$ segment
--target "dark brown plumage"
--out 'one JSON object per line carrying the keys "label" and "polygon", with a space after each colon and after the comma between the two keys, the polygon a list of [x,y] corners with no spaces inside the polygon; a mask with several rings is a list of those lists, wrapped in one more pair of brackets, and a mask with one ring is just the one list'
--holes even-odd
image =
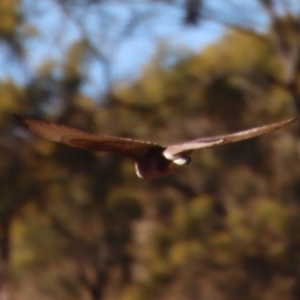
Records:
{"label": "dark brown plumage", "polygon": [[268,133],[291,123],[299,119],[299,116],[280,122],[275,123],[246,130],[231,134],[212,137],[206,137],[178,144],[167,146],[161,146],[155,143],[125,138],[109,136],[102,136],[90,133],[67,126],[57,124],[19,116],[15,116],[19,122],[30,131],[40,136],[49,140],[65,144],[70,146],[89,150],[109,152],[120,154],[135,160],[136,172],[139,177],[147,179],[159,178],[169,174],[179,167],[189,162],[193,153],[199,149],[221,145],[255,137]]}

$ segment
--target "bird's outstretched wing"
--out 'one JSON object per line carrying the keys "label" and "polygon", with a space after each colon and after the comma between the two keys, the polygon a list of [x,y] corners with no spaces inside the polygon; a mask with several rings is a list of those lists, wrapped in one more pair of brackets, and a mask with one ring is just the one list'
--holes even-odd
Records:
{"label": "bird's outstretched wing", "polygon": [[111,136],[102,136],[90,133],[67,126],[38,120],[31,118],[27,118],[15,115],[17,120],[30,131],[43,138],[71,146],[88,150],[110,152],[120,154],[134,159],[138,159],[146,154],[152,149],[160,149],[163,151],[165,148],[154,143],[131,139]]}
{"label": "bird's outstretched wing", "polygon": [[175,157],[179,154],[186,153],[184,152],[191,153],[198,149],[211,147],[239,141],[252,138],[258,136],[266,134],[280,128],[293,122],[299,119],[300,115],[296,117],[292,118],[279,122],[242,131],[226,135],[222,135],[213,137],[206,137],[178,144],[167,146],[163,154],[166,158],[171,159]]}

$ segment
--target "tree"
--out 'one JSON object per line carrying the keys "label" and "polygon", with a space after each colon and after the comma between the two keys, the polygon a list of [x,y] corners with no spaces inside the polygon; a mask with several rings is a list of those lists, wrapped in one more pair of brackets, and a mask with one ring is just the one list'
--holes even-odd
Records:
{"label": "tree", "polygon": [[[45,58],[36,70],[29,62],[29,44],[43,36],[45,31],[35,29],[33,20],[39,10],[19,8],[23,3],[3,1],[11,8],[2,9],[10,18],[1,18],[1,46],[13,59],[5,61],[4,66],[16,66],[18,76],[1,81],[0,128],[2,139],[1,180],[0,257],[2,298],[93,299],[239,299],[242,292],[244,298],[299,299],[298,248],[299,174],[295,125],[265,137],[217,149],[203,151],[195,156],[191,165],[162,180],[150,182],[142,181],[135,176],[132,163],[111,155],[99,155],[61,146],[27,135],[11,122],[11,112],[29,114],[92,131],[153,140],[166,143],[212,134],[219,134],[282,119],[293,114],[298,95],[297,31],[294,27],[295,14],[278,12],[273,1],[257,1],[274,20],[266,30],[256,31],[241,19],[233,22],[208,9],[208,1],[187,1],[185,15],[190,24],[201,18],[212,18],[239,32],[230,32],[214,45],[194,56],[178,54],[174,59],[174,51],[163,45],[136,81],[120,84],[113,79],[111,59],[114,50],[131,34],[144,34],[153,16],[146,10],[132,10],[122,32],[115,36],[107,29],[112,11],[103,9],[103,1],[54,2],[65,21],[69,20],[81,32],[75,41],[65,45],[64,27],[60,24],[54,48],[62,48],[57,58]],[[104,74],[106,92],[85,93],[86,76],[97,62]],[[87,26],[86,17],[91,10],[100,10],[98,33]],[[180,2],[170,1],[169,7]],[[169,53],[173,54],[171,65]]]}

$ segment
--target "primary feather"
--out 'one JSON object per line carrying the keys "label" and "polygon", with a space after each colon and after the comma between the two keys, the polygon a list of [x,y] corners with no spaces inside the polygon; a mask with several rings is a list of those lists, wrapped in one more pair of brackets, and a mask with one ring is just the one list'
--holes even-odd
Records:
{"label": "primary feather", "polygon": [[74,147],[90,150],[116,153],[127,156],[131,158],[136,159],[147,153],[152,148],[163,148],[156,144],[150,142],[135,140],[127,138],[108,136],[102,136],[90,133],[71,127],[54,123],[51,123],[30,118],[15,116],[19,122],[29,130],[39,136],[52,141],[62,143]]}
{"label": "primary feather", "polygon": [[298,117],[291,118],[287,120],[271,124],[253,128],[245,130],[230,134],[211,137],[206,137],[193,140],[178,144],[168,146],[164,152],[164,156],[172,158],[179,154],[187,151],[196,150],[209,147],[218,146],[243,140],[253,138],[258,136],[263,135],[278,129],[291,123],[299,119],[300,116],[296,116]]}

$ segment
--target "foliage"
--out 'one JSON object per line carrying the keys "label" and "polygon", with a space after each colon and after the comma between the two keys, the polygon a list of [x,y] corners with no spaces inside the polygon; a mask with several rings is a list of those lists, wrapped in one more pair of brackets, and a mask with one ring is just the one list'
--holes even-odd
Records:
{"label": "foliage", "polygon": [[[299,252],[300,246],[299,223],[300,172],[298,150],[298,125],[293,125],[263,137],[217,148],[203,150],[195,155],[191,165],[181,168],[174,174],[160,180],[146,182],[137,178],[132,162],[113,155],[92,153],[55,144],[32,136],[19,128],[11,118],[11,113],[28,114],[95,132],[154,140],[164,144],[208,135],[219,134],[283,119],[295,114],[295,96],[299,95],[299,65],[295,66],[293,81],[297,88],[291,90],[286,76],[282,76],[282,61],[269,41],[270,31],[264,34],[264,40],[240,31],[229,33],[216,43],[195,56],[183,57],[172,65],[166,66],[164,55],[158,52],[136,81],[113,86],[104,96],[101,105],[81,91],[92,49],[87,40],[77,41],[69,47],[61,61],[46,60],[26,84],[3,80],[0,84],[0,130],[1,134],[0,191],[0,267],[6,267],[9,278],[0,273],[0,286],[2,290],[4,279],[10,281],[12,299],[203,299],[258,299],[298,299],[300,294],[299,281]],[[11,22],[0,24],[1,38],[11,47],[16,47],[12,41],[18,36],[17,9],[10,8]],[[18,51],[18,58],[22,60],[22,51]]]}

